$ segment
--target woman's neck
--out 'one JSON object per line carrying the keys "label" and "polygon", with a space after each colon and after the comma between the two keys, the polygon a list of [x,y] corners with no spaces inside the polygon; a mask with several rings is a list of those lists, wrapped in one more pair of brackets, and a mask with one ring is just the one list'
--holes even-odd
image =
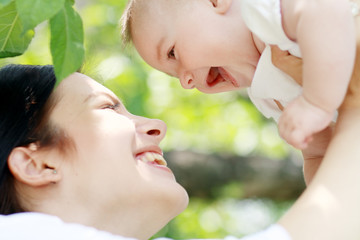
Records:
{"label": "woman's neck", "polygon": [[149,207],[142,207],[138,205],[135,207],[122,207],[120,203],[115,206],[110,206],[105,209],[103,208],[97,208],[92,205],[82,201],[82,203],[66,200],[71,198],[64,199],[63,201],[56,197],[53,199],[47,199],[42,203],[37,204],[42,207],[32,210],[34,211],[56,216],[63,220],[64,222],[81,224],[87,226],[93,227],[99,230],[108,232],[119,236],[135,238],[141,240],[149,239],[151,237],[167,224],[172,219],[164,218],[169,214],[162,214],[159,210],[154,209],[149,212]]}

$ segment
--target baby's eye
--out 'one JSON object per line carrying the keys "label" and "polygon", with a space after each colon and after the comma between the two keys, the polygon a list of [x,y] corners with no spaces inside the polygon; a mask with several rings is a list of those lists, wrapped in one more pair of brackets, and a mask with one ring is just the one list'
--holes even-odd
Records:
{"label": "baby's eye", "polygon": [[176,59],[175,52],[175,47],[172,47],[170,51],[168,53],[168,58],[171,59]]}

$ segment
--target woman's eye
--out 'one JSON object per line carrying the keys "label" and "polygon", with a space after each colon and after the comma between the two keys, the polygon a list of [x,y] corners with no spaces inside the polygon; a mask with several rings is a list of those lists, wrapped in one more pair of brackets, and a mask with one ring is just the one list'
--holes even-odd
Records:
{"label": "woman's eye", "polygon": [[168,53],[168,58],[171,59],[176,59],[175,53],[175,49],[173,46],[170,51]]}
{"label": "woman's eye", "polygon": [[118,110],[120,106],[120,104],[116,103],[118,104],[110,104],[105,106],[104,109]]}

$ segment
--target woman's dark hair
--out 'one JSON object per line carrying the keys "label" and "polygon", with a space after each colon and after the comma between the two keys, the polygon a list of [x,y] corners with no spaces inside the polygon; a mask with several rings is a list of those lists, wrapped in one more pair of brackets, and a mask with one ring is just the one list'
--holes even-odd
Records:
{"label": "woman's dark hair", "polygon": [[42,146],[50,145],[53,141],[52,139],[53,135],[47,120],[47,116],[50,109],[49,102],[49,98],[54,88],[56,80],[54,72],[53,66],[49,65],[42,66],[32,65],[18,65],[10,64],[0,69],[0,214],[8,214],[25,211],[20,205],[16,192],[14,178],[9,169],[7,163],[8,158],[11,152],[15,147],[26,146],[34,142]]}

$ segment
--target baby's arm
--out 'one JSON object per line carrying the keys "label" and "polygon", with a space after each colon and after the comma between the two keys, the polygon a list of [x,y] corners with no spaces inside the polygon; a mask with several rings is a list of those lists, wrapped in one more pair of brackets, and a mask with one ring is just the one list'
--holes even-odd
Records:
{"label": "baby's arm", "polygon": [[320,131],[328,125],[332,119],[333,114],[343,101],[352,72],[356,46],[355,37],[355,29],[354,20],[351,14],[348,0],[282,0],[283,20],[284,29],[288,36],[296,41],[300,47],[303,59],[303,94],[285,108],[284,113],[279,122],[279,127],[280,135],[286,139],[289,143],[299,148],[304,148],[313,133]]}
{"label": "baby's arm", "polygon": [[[334,124],[329,124],[331,125],[320,132],[314,134],[313,139],[309,144],[307,148],[302,150],[304,160],[304,164],[303,168],[304,172],[304,178],[306,185],[309,185],[318,169],[322,161],[334,130]],[[290,76],[300,85],[302,85],[302,60],[292,55],[285,51],[281,51],[277,46],[272,46],[271,49],[272,63],[278,68],[286,73]],[[279,102],[279,107],[282,111],[284,109]]]}

